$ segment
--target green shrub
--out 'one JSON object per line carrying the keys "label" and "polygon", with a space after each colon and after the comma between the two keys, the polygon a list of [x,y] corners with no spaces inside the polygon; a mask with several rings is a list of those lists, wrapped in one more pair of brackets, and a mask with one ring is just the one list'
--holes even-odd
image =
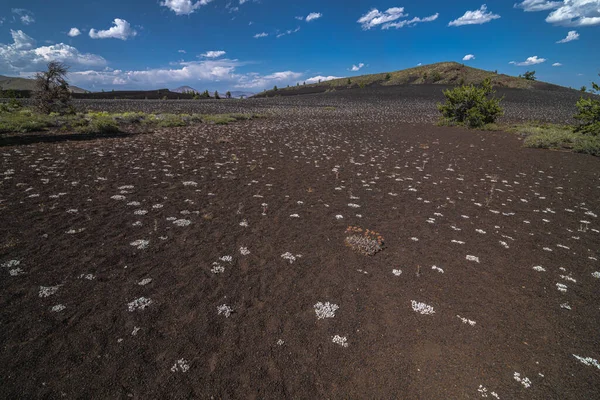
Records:
{"label": "green shrub", "polygon": [[582,136],[575,141],[573,148],[573,152],[588,154],[600,157],[600,136]]}
{"label": "green shrub", "polygon": [[442,76],[438,71],[434,71],[432,75],[432,80],[434,83],[439,81],[442,80]]}
{"label": "green shrub", "polygon": [[20,110],[18,111],[4,112],[0,114],[0,133],[24,133],[41,131],[51,126],[49,118],[44,115],[39,114],[35,114],[28,110]]}
{"label": "green shrub", "polygon": [[442,114],[445,123],[465,125],[471,128],[477,128],[489,124],[494,123],[499,116],[503,115],[503,111],[500,105],[501,99],[494,97],[495,92],[492,88],[491,80],[487,77],[480,86],[470,85],[457,87],[453,89],[448,89],[443,92],[447,102],[443,104],[438,104],[438,109]]}
{"label": "green shrub", "polygon": [[100,117],[92,119],[87,126],[83,126],[75,129],[77,132],[87,134],[111,134],[120,132],[118,124],[111,118]]}
{"label": "green shrub", "polygon": [[391,76],[388,72],[385,77],[385,80],[388,81],[391,79]]}
{"label": "green shrub", "polygon": [[[578,120],[580,124],[575,128],[579,132],[586,135],[599,136],[600,134],[600,100],[592,98],[585,98],[581,97],[576,104],[578,111],[574,118]],[[594,82],[592,82],[592,92],[600,92],[600,86]]]}
{"label": "green shrub", "polygon": [[537,71],[526,71],[523,76],[519,75],[519,77],[521,77],[527,80],[535,81],[537,79],[535,76],[535,72]]}

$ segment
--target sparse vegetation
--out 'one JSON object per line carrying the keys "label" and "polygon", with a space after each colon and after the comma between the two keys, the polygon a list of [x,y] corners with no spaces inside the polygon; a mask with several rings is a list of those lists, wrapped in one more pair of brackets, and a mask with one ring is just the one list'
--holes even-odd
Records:
{"label": "sparse vegetation", "polygon": [[[578,111],[574,118],[579,121],[576,131],[582,134],[589,135],[597,137],[600,136],[600,100],[592,98],[587,98],[581,97],[576,104]],[[592,92],[600,92],[600,86],[594,82],[592,82]]]}
{"label": "sparse vegetation", "polygon": [[218,124],[222,125],[242,120],[259,118],[263,116],[256,114],[213,114],[209,115],[195,114],[150,114],[139,112],[111,113],[105,112],[93,112],[64,115],[59,113],[43,114],[30,109],[12,108],[6,103],[0,103],[0,133],[22,133],[37,132],[52,129],[57,129],[74,133],[91,134],[104,134],[117,133],[124,127],[130,125],[141,125],[149,128],[156,127],[176,127],[187,126],[198,123]]}
{"label": "sparse vegetation", "polygon": [[525,79],[525,80],[536,81],[537,79],[535,76],[536,71],[526,71],[523,75],[519,75],[519,77]]}
{"label": "sparse vegetation", "polygon": [[66,75],[68,71],[68,67],[64,64],[56,61],[52,61],[47,64],[47,71],[37,73],[35,78],[36,82],[36,91],[34,96],[38,110],[45,114],[50,114],[51,112],[64,113],[70,112],[72,109],[70,104],[71,94],[69,90],[69,85],[66,80]]}
{"label": "sparse vegetation", "polygon": [[506,129],[525,137],[524,144],[526,147],[559,150],[571,150],[574,152],[600,156],[600,136],[591,136],[578,132],[571,126],[566,125],[548,124],[529,123],[516,125]]}
{"label": "sparse vegetation", "polygon": [[460,125],[464,125],[471,128],[477,128],[489,124],[494,123],[498,117],[502,115],[503,111],[500,105],[501,99],[495,97],[490,78],[484,80],[480,86],[470,85],[457,87],[453,89],[448,89],[443,92],[447,102],[443,104],[438,104],[438,110],[442,113],[443,119],[443,123],[452,125],[456,124]]}
{"label": "sparse vegetation", "polygon": [[377,232],[366,229],[363,233],[363,229],[357,226],[349,226],[346,230],[346,235],[345,244],[353,250],[363,255],[372,256],[382,250],[383,250],[384,238]]}

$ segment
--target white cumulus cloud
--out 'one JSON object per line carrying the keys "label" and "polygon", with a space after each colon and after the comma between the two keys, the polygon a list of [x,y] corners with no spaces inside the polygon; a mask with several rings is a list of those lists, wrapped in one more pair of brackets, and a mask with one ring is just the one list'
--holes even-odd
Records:
{"label": "white cumulus cloud", "polygon": [[264,76],[257,73],[250,73],[236,77],[237,81],[235,85],[236,88],[246,88],[250,89],[271,88],[275,85],[290,84],[296,82],[303,74],[298,72],[288,71],[284,71],[280,72],[277,72]]}
{"label": "white cumulus cloud", "polygon": [[587,26],[600,25],[600,0],[564,0],[563,4],[554,11],[550,13],[546,19],[546,22],[557,25],[568,26]]}
{"label": "white cumulus cloud", "polygon": [[63,62],[74,68],[104,67],[106,64],[106,60],[100,56],[87,53],[82,53],[74,47],[61,43],[46,46],[36,47],[36,41],[21,30],[11,30],[11,34],[14,42],[10,44],[4,44],[0,43],[0,73],[20,73],[26,71],[36,71],[44,68],[46,63],[54,60]]}
{"label": "white cumulus cloud", "polygon": [[533,57],[529,57],[524,61],[522,62],[518,62],[512,61],[508,63],[511,64],[518,66],[528,66],[542,63],[546,61],[546,59],[542,58],[538,58],[538,56],[531,56]]}
{"label": "white cumulus cloud", "polygon": [[300,27],[299,27],[294,30],[287,30],[276,35],[276,38],[280,38],[280,37],[292,34],[298,32],[300,29]]}
{"label": "white cumulus cloud", "polygon": [[20,8],[15,8],[11,10],[12,12],[13,13],[18,15],[21,21],[24,25],[30,25],[30,24],[35,22],[34,15],[32,12],[26,9]]}
{"label": "white cumulus cloud", "polygon": [[578,40],[580,35],[575,31],[569,31],[567,35],[564,39],[557,41],[557,43],[566,43],[571,41]]}
{"label": "white cumulus cloud", "polygon": [[309,78],[308,78],[305,82],[309,84],[321,82],[323,82],[336,79],[341,79],[341,77],[333,76],[317,76]]}
{"label": "white cumulus cloud", "polygon": [[553,63],[552,66],[554,67],[558,67],[562,66],[562,64],[557,62],[558,63]]}
{"label": "white cumulus cloud", "polygon": [[265,32],[261,32],[263,33],[258,33],[253,36],[255,38],[263,38],[269,36],[269,34]]}
{"label": "white cumulus cloud", "polygon": [[113,38],[122,40],[126,40],[137,35],[137,33],[126,20],[115,18],[113,22],[114,26],[106,30],[101,30],[91,29],[89,32],[89,36],[94,39],[102,39]]}
{"label": "white cumulus cloud", "polygon": [[394,28],[398,29],[407,26],[412,26],[418,23],[425,22],[430,22],[435,21],[439,17],[439,13],[423,18],[415,17],[409,20],[402,20],[400,21],[387,23],[382,26],[382,29],[387,29]]}
{"label": "white cumulus cloud", "polygon": [[468,11],[461,17],[449,23],[448,26],[453,26],[474,25],[483,24],[491,21],[495,19],[499,19],[501,16],[487,11],[487,7],[484,3],[478,10],[472,11]]}
{"label": "white cumulus cloud", "polygon": [[72,28],[71,28],[67,34],[68,36],[73,37],[79,36],[81,33],[81,32],[78,28],[74,27]]}
{"label": "white cumulus cloud", "polygon": [[353,65],[351,69],[350,70],[354,72],[358,71],[364,67],[365,65],[364,63],[360,63],[357,65]]}
{"label": "white cumulus cloud", "polygon": [[207,58],[217,58],[221,57],[226,54],[226,52],[221,50],[217,51],[207,51],[207,52],[202,54],[201,56]]}
{"label": "white cumulus cloud", "polygon": [[564,2],[560,1],[536,0],[525,0],[520,3],[514,5],[515,8],[521,8],[527,12],[534,12],[547,10],[554,9],[560,7]]}
{"label": "white cumulus cloud", "polygon": [[[197,1],[187,0],[165,0],[160,2],[160,5],[168,8],[172,11],[177,15],[188,15],[193,13],[201,6],[209,4],[213,0],[201,0]],[[244,4],[241,0],[239,4]]]}
{"label": "white cumulus cloud", "polygon": [[465,61],[467,61],[475,59],[475,56],[472,54],[468,54],[464,56],[462,60]]}
{"label": "white cumulus cloud", "polygon": [[312,12],[305,18],[306,22],[310,22],[310,21],[318,19],[322,17],[322,14],[320,13]]}
{"label": "white cumulus cloud", "polygon": [[359,18],[357,22],[360,24],[363,30],[368,30],[381,25],[391,22],[395,21],[403,17],[405,17],[409,14],[404,14],[404,7],[392,7],[381,13],[378,9],[373,9]]}

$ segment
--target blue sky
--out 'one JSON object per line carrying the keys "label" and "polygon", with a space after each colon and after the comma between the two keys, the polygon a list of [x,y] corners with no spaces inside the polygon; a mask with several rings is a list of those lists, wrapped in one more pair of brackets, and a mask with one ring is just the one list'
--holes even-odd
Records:
{"label": "blue sky", "polygon": [[300,82],[397,70],[442,61],[459,61],[471,66],[513,75],[535,69],[538,79],[572,87],[589,86],[592,80],[600,81],[600,0],[524,0],[509,1],[433,0],[429,1],[363,0],[307,0],[300,2],[271,0],[83,0],[41,0],[3,0],[0,6],[0,75],[29,76],[54,58],[71,66],[70,83],[90,90],[172,88],[186,84],[200,90],[236,90],[255,91]]}

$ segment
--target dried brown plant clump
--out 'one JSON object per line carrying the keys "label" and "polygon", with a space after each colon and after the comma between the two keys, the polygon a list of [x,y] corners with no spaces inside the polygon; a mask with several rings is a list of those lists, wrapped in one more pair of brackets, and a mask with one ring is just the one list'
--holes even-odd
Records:
{"label": "dried brown plant clump", "polygon": [[377,232],[367,229],[363,231],[363,229],[359,227],[349,226],[346,230],[346,234],[345,245],[357,252],[371,257],[380,251],[383,250],[384,238]]}

